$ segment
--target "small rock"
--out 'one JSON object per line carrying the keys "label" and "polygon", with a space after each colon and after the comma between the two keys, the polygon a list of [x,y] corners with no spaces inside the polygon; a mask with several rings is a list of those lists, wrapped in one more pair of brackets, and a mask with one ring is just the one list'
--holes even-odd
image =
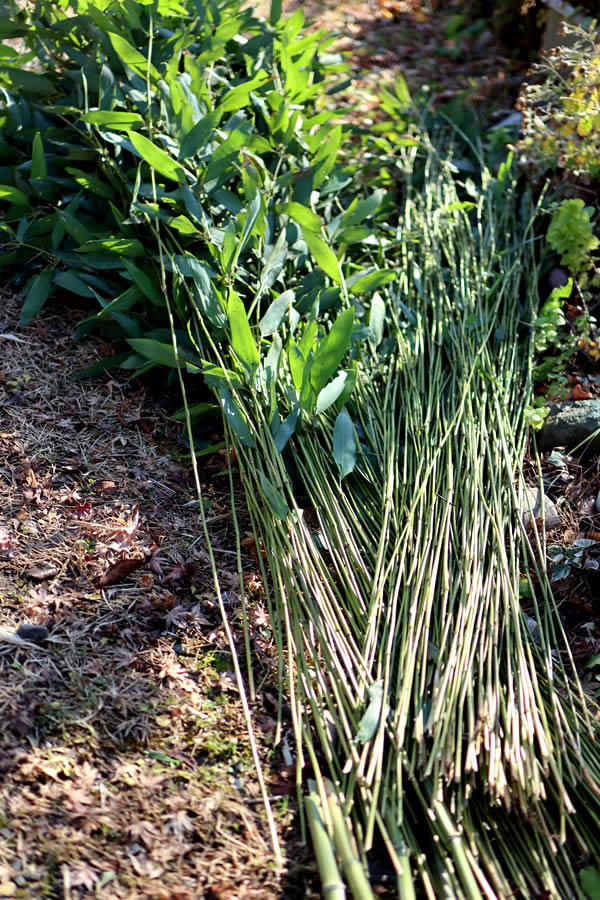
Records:
{"label": "small rock", "polygon": [[549,405],[549,412],[539,438],[539,444],[542,449],[550,450],[556,447],[565,447],[570,450],[591,437],[589,445],[596,450],[600,450],[600,399],[583,399],[585,400],[557,402]]}
{"label": "small rock", "polygon": [[57,575],[59,571],[59,567],[51,563],[43,564],[39,566],[35,566],[29,569],[24,573],[26,577],[28,577],[34,580],[41,581],[47,580]]}
{"label": "small rock", "polygon": [[524,528],[530,528],[532,523],[532,515],[534,521],[539,521],[542,517],[542,501],[543,503],[544,527],[547,532],[557,527],[561,524],[561,518],[556,506],[545,494],[541,495],[539,487],[526,487],[522,503],[522,517]]}
{"label": "small rock", "polygon": [[49,630],[44,626],[32,624],[21,624],[16,631],[17,636],[25,640],[37,643],[44,642],[49,636]]}

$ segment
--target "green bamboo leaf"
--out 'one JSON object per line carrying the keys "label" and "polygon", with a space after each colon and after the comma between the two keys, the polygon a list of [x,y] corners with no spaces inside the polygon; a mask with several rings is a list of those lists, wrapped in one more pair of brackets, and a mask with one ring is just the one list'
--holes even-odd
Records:
{"label": "green bamboo leaf", "polygon": [[140,75],[145,79],[147,70],[155,81],[159,80],[159,73],[151,63],[148,67],[148,62],[145,56],[144,56],[121,36],[115,33],[109,33],[108,36],[112,45],[122,64],[126,65]]}
{"label": "green bamboo leaf", "polygon": [[6,201],[17,206],[29,207],[30,203],[26,195],[15,187],[10,185],[0,184],[0,201]]}
{"label": "green bamboo leaf", "polygon": [[132,281],[142,292],[146,300],[150,300],[155,306],[161,307],[165,305],[165,301],[158,286],[158,277],[154,278],[149,275],[144,271],[133,263],[126,256],[122,258],[122,263],[129,275]]}
{"label": "green bamboo leaf", "polygon": [[139,155],[153,168],[162,175],[167,178],[180,183],[185,183],[185,173],[182,167],[169,155],[141,134],[131,131],[127,131],[127,136],[133,146]]}
{"label": "green bamboo leaf", "polygon": [[90,286],[81,278],[72,271],[61,271],[54,274],[53,280],[54,284],[67,290],[79,296],[86,297],[94,297],[94,292]]}
{"label": "green bamboo leaf", "polygon": [[182,140],[178,159],[183,160],[193,156],[200,150],[205,148],[212,134],[219,123],[222,112],[220,107],[208,114],[198,121]]}
{"label": "green bamboo leaf", "polygon": [[83,254],[90,253],[103,252],[102,251],[116,254],[121,257],[133,258],[138,257],[145,256],[145,248],[139,240],[120,237],[115,237],[102,240],[89,240],[77,248],[77,252]]}
{"label": "green bamboo leaf", "polygon": [[184,278],[191,278],[197,283],[206,284],[212,278],[216,278],[216,273],[207,265],[189,254],[175,254],[171,259],[165,262],[165,267],[170,271],[176,271]]}
{"label": "green bamboo leaf", "polygon": [[254,375],[260,363],[260,356],[248,320],[247,312],[240,298],[234,291],[230,290],[228,301],[227,315],[231,332],[232,347],[236,355],[251,377]]}
{"label": "green bamboo leaf", "polygon": [[144,124],[144,120],[139,114],[118,110],[95,110],[84,114],[80,117],[82,122],[95,125],[99,127],[104,126],[113,130],[127,130],[139,128]]}
{"label": "green bamboo leaf", "polygon": [[295,202],[289,202],[282,207],[282,213],[287,214],[303,228],[318,234],[321,232],[321,221],[318,215],[307,207]]}
{"label": "green bamboo leaf", "polygon": [[581,870],[579,874],[581,887],[589,900],[598,900],[600,897],[600,872],[596,867],[590,866]]}
{"label": "green bamboo leaf", "polygon": [[225,385],[221,384],[219,388],[222,404],[223,412],[229,425],[238,439],[244,446],[255,447],[255,442],[251,434],[246,420],[236,404],[229,390]]}
{"label": "green bamboo leaf", "polygon": [[288,310],[294,299],[294,292],[291,290],[287,290],[276,298],[270,305],[259,323],[259,328],[262,336],[265,337],[270,335],[277,331],[286,315]]}
{"label": "green bamboo leaf", "polygon": [[264,266],[261,272],[259,287],[257,293],[257,297],[261,296],[263,292],[272,286],[281,272],[285,263],[288,251],[288,244],[286,240],[286,234],[285,229],[280,232],[276,243],[268,257]]}
{"label": "green bamboo leaf", "polygon": [[244,221],[241,239],[238,245],[234,261],[235,263],[246,246],[252,234],[253,228],[261,207],[261,198],[260,191],[257,190],[251,203]]}
{"label": "green bamboo leaf", "polygon": [[378,288],[384,284],[389,283],[397,279],[397,274],[389,270],[382,270],[376,269],[372,271],[368,271],[363,274],[357,273],[353,278],[348,280],[347,284],[348,290],[352,293],[367,293]]}
{"label": "green bamboo leaf", "polygon": [[266,500],[273,513],[279,520],[284,521],[290,513],[289,506],[280,492],[264,474],[260,472],[259,477],[260,479],[261,489]]}
{"label": "green bamboo leaf", "polygon": [[300,409],[295,409],[292,413],[291,412],[279,426],[273,436],[276,450],[281,453],[295,430],[300,414]]}
{"label": "green bamboo leaf", "polygon": [[372,342],[377,346],[382,342],[384,332],[386,308],[384,302],[380,295],[376,293],[372,297],[369,320],[369,324],[372,334]]}
{"label": "green bamboo leaf", "polygon": [[316,352],[311,371],[311,382],[317,396],[335,372],[349,349],[355,313],[353,306],[342,312],[335,321],[329,333],[321,342]]}
{"label": "green bamboo leaf", "polygon": [[40,132],[39,131],[35,134],[32,146],[32,155],[31,178],[47,178],[47,167],[45,157],[43,144]]}
{"label": "green bamboo leaf", "polygon": [[173,368],[177,368],[177,359],[172,344],[168,344],[147,338],[134,338],[127,341],[135,352],[151,361],[164,366]]}
{"label": "green bamboo leaf", "polygon": [[323,270],[330,277],[338,284],[342,284],[342,278],[337,258],[325,241],[312,231],[304,228],[302,230],[304,238],[315,261]]}
{"label": "green bamboo leaf", "polygon": [[371,685],[368,689],[368,694],[370,702],[366,711],[360,720],[359,727],[356,737],[357,743],[363,744],[371,740],[376,734],[382,715],[387,717],[389,710],[389,706],[383,704],[384,690],[384,684],[383,680],[379,680]]}
{"label": "green bamboo leaf", "polygon": [[219,109],[223,112],[229,112],[240,109],[247,106],[249,102],[249,96],[251,92],[256,90],[272,78],[266,70],[260,69],[253,78],[236,86],[226,93],[219,103]]}
{"label": "green bamboo leaf", "polygon": [[221,253],[221,263],[225,273],[229,274],[232,268],[236,251],[236,228],[235,221],[231,220],[228,224],[223,237],[223,243]]}
{"label": "green bamboo leaf", "polygon": [[237,389],[242,387],[242,381],[237,373],[204,360],[201,363],[201,372],[207,385],[213,388],[218,388],[231,386]]}
{"label": "green bamboo leaf", "polygon": [[288,343],[287,350],[288,362],[293,384],[297,391],[300,392],[304,381],[304,373],[306,361],[296,342],[291,337]]}
{"label": "green bamboo leaf", "polygon": [[319,392],[315,410],[316,415],[323,412],[336,402],[344,390],[348,377],[348,373],[344,371],[338,374],[334,379]]}
{"label": "green bamboo leaf", "polygon": [[50,268],[45,270],[33,276],[27,283],[25,290],[25,296],[20,315],[20,326],[23,327],[29,323],[37,314],[43,306],[51,292],[53,283],[53,277],[54,273]]}
{"label": "green bamboo leaf", "polygon": [[282,11],[282,0],[271,0],[270,12],[269,17],[269,22],[272,27],[277,24],[281,17]]}
{"label": "green bamboo leaf", "polygon": [[74,177],[75,182],[87,192],[94,194],[108,200],[112,200],[114,196],[114,192],[111,186],[95,176],[73,167],[67,167],[65,171]]}
{"label": "green bamboo leaf", "polygon": [[90,236],[86,227],[79,221],[75,215],[67,210],[57,210],[57,216],[65,229],[68,233],[78,244],[82,245],[89,241]]}
{"label": "green bamboo leaf", "polygon": [[9,78],[12,84],[11,91],[14,90],[17,95],[21,92],[32,95],[36,102],[41,98],[50,96],[56,92],[56,88],[52,80],[46,76],[26,69],[19,69],[15,67],[2,65],[0,68],[0,73]]}
{"label": "green bamboo leaf", "polygon": [[349,474],[354,470],[356,463],[356,440],[354,427],[350,418],[344,408],[339,414],[336,419],[333,432],[333,454],[341,479],[345,478]]}
{"label": "green bamboo leaf", "polygon": [[318,329],[318,324],[316,319],[312,319],[305,327],[299,342],[299,347],[304,357],[308,360],[310,352],[313,350]]}
{"label": "green bamboo leaf", "polygon": [[343,228],[360,224],[363,220],[374,214],[381,205],[386,195],[386,191],[381,188],[376,190],[369,197],[359,200],[355,200],[344,214],[341,221]]}

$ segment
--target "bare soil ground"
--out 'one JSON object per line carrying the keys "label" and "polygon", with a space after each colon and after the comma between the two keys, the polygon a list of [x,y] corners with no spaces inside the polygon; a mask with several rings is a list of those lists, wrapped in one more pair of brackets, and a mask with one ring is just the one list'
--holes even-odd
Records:
{"label": "bare soil ground", "polygon": [[[102,355],[100,341],[71,342],[77,314],[65,309],[43,315],[25,330],[16,330],[20,299],[5,295],[0,298],[0,820],[0,897],[209,898],[216,900],[293,896],[293,873],[276,870],[227,645],[210,576],[188,462],[172,458],[186,451],[177,430],[146,387],[113,377],[73,380],[76,373]],[[234,628],[238,620],[239,588],[224,459],[218,455],[207,459],[201,474],[221,582]],[[294,841],[290,775],[272,746],[274,701],[268,669],[263,666],[264,685],[253,712],[282,842]],[[257,657],[268,658],[270,637],[260,584],[249,560],[245,589],[250,599],[254,648]],[[302,859],[302,851],[293,843],[293,859]]]}

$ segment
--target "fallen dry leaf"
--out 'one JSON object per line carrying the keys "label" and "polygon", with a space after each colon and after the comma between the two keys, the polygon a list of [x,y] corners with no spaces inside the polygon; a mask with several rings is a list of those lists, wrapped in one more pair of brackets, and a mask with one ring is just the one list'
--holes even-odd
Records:
{"label": "fallen dry leaf", "polygon": [[101,588],[116,584],[128,577],[132,573],[146,564],[146,557],[142,558],[125,558],[112,565],[99,579],[98,584]]}

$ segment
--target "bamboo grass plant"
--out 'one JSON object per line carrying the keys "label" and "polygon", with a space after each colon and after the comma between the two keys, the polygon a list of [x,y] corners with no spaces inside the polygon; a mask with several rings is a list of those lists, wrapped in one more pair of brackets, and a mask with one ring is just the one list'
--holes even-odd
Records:
{"label": "bamboo grass plant", "polygon": [[[527,440],[526,411],[532,391],[532,344],[538,270],[534,227],[536,212],[527,197],[519,195],[506,166],[495,181],[488,174],[473,204],[460,199],[450,164],[430,146],[422,192],[409,185],[398,229],[397,281],[384,289],[387,328],[378,345],[374,338],[360,353],[355,391],[347,404],[353,423],[358,464],[342,481],[331,450],[336,415],[318,415],[292,438],[295,481],[276,449],[260,392],[233,392],[254,434],[255,450],[234,440],[255,530],[268,553],[271,615],[282,628],[281,671],[286,673],[298,746],[298,784],[311,769],[325,810],[333,782],[364,859],[375,843],[383,841],[396,868],[400,896],[409,897],[416,888],[406,880],[406,860],[428,896],[490,897],[547,892],[554,898],[581,894],[574,871],[580,854],[600,855],[595,825],[600,810],[594,737],[598,730],[581,691],[536,543],[524,528],[525,488],[521,467]],[[537,572],[535,595],[526,607],[520,595],[520,579],[525,569]],[[278,518],[264,496],[265,479],[276,486],[284,508]],[[278,390],[283,403],[290,395],[291,373],[281,366]],[[525,622],[525,609],[538,621],[540,639],[535,643]]]}

